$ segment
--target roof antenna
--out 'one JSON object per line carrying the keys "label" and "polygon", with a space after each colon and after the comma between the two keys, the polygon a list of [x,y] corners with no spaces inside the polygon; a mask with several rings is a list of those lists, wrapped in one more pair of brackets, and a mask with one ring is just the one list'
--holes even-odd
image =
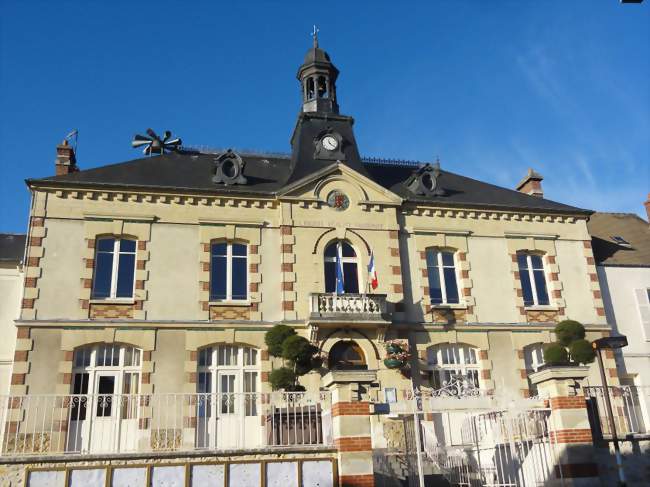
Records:
{"label": "roof antenna", "polygon": [[319,30],[315,24],[313,26],[312,36],[313,38],[313,46],[314,48],[318,48],[319,47],[318,42],[318,34]]}
{"label": "roof antenna", "polygon": [[72,131],[65,136],[64,140],[69,141],[71,141],[74,137],[74,144],[73,148],[75,155],[75,157],[78,153],[78,129],[73,129]]}

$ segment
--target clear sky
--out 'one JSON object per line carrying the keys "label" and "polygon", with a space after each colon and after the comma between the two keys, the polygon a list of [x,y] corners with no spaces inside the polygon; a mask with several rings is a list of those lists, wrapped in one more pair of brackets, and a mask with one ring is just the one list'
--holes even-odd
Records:
{"label": "clear sky", "polygon": [[129,147],[132,136],[150,127],[159,132],[169,128],[187,144],[287,152],[300,101],[296,72],[311,41],[309,34],[314,23],[320,27],[320,42],[341,72],[337,88],[341,112],[355,117],[357,139],[362,155],[430,161],[439,156],[444,169],[512,188],[531,166],[543,175],[546,197],[593,210],[645,213],[642,206],[650,188],[650,0],[638,6],[613,0],[555,0],[383,2],[377,1],[280,2],[58,1],[0,0],[0,232],[25,232],[30,198],[23,179],[53,175],[56,144],[73,128],[79,129],[78,162],[82,169],[137,158],[141,153]]}

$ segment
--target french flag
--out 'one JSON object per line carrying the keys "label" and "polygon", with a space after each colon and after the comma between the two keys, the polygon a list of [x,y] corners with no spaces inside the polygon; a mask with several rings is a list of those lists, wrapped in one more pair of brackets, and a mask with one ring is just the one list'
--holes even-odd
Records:
{"label": "french flag", "polygon": [[378,279],[374,261],[374,252],[371,252],[371,257],[368,266],[369,283],[374,291],[378,286]]}

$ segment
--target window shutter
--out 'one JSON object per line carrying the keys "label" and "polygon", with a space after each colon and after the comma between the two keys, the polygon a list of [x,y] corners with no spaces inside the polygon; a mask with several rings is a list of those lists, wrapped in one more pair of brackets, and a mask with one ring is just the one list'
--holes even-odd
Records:
{"label": "window shutter", "polygon": [[642,327],[646,341],[650,341],[650,305],[648,291],[647,289],[636,289],[634,291],[641,322]]}

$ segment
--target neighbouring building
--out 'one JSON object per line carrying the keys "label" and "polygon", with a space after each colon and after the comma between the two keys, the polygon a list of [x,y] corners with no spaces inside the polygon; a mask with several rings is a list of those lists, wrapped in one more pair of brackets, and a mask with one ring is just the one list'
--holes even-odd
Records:
{"label": "neighbouring building", "polygon": [[[626,335],[629,345],[617,351],[616,355],[621,391],[625,399],[626,421],[619,425],[624,433],[648,433],[650,424],[650,224],[637,215],[629,213],[598,213],[592,215],[588,223],[588,228],[592,236],[592,244],[607,318],[615,335]],[[645,203],[650,218],[650,200]]]}
{"label": "neighbouring building", "polygon": [[[24,294],[17,329],[16,352],[3,440],[4,459],[17,465],[32,453],[40,459],[29,466],[29,485],[70,478],[73,486],[94,475],[118,485],[143,485],[146,478],[153,485],[183,485],[180,477],[226,479],[232,485],[279,485],[282,472],[296,485],[374,485],[382,471],[384,481],[395,466],[388,453],[401,447],[409,431],[398,411],[416,387],[442,407],[424,417],[430,447],[455,443],[469,407],[486,409],[544,402],[529,376],[540,367],[542,344],[554,341],[554,324],[569,317],[584,323],[590,340],[609,333],[587,223],[592,212],[544,199],[540,175],[531,170],[514,191],[451,172],[445,165],[363,158],[359,153],[350,117],[339,113],[336,84],[339,72],[316,42],[298,71],[302,100],[288,155],[193,149],[154,135],[135,138],[152,156],[91,169],[79,168],[72,148],[65,141],[57,149],[56,176],[28,179],[34,200],[30,216]],[[315,344],[324,359],[322,367],[301,377],[305,394],[271,392],[268,374],[282,363],[269,355],[263,336],[275,324],[287,324]],[[558,423],[555,440],[589,444],[590,432],[578,413]],[[392,369],[384,363],[386,342],[397,338],[408,342],[412,356],[404,368]],[[560,399],[545,395],[554,414],[585,406],[571,398],[572,387],[562,385]],[[593,477],[595,465],[586,456],[581,461],[580,477]],[[371,287],[367,269],[372,258],[379,283]],[[94,459],[94,469],[74,469],[85,458]],[[566,479],[572,476],[571,459],[562,456]],[[608,356],[607,368],[616,382],[614,359]],[[58,460],[58,469],[47,463],[47,454]],[[10,472],[24,478],[24,464]],[[583,371],[597,383],[597,372]],[[539,386],[549,390],[549,376]]]}
{"label": "neighbouring building", "polygon": [[14,349],[16,341],[16,328],[13,321],[19,317],[21,300],[23,288],[23,262],[25,250],[25,234],[0,234],[0,334],[2,338],[0,342],[0,394],[8,394],[14,358]]}

